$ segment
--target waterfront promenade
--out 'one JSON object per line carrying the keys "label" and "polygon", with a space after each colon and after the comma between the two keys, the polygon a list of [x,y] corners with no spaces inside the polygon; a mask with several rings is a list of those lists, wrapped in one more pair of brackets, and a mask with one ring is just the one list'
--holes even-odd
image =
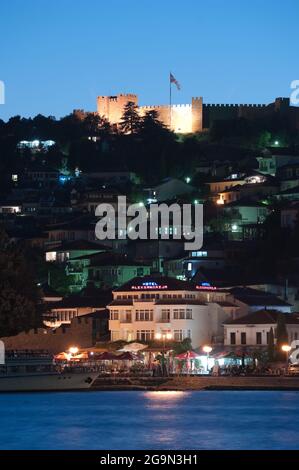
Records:
{"label": "waterfront promenade", "polygon": [[179,377],[160,378],[136,377],[99,377],[91,389],[98,390],[155,390],[159,391],[170,390],[177,390],[181,391],[188,390],[299,390],[299,377],[270,376],[230,377],[213,377],[207,376],[195,377],[181,376]]}

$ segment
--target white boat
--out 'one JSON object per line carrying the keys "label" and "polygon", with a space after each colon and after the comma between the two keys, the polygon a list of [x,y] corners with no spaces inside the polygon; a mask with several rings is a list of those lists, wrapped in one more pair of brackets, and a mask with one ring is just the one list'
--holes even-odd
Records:
{"label": "white boat", "polygon": [[74,390],[78,390],[89,389],[100,373],[96,372],[79,367],[66,367],[58,369],[57,365],[53,362],[53,358],[48,354],[37,354],[39,353],[29,354],[26,352],[15,352],[7,357],[4,365],[0,365],[0,392],[47,391]]}

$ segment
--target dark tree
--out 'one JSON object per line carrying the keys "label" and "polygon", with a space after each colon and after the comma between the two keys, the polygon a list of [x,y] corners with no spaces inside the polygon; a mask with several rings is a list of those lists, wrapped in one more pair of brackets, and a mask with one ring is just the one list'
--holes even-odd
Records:
{"label": "dark tree", "polygon": [[277,335],[276,333],[277,340],[276,347],[277,355],[278,359],[283,359],[284,355],[281,348],[283,344],[284,344],[288,343],[288,335],[286,325],[285,315],[281,313],[277,316]]}
{"label": "dark tree", "polygon": [[269,362],[273,362],[275,357],[275,352],[274,339],[274,335],[273,328],[271,327],[269,332],[268,347],[267,346],[268,360]]}
{"label": "dark tree", "polygon": [[111,131],[110,125],[108,121],[105,119],[94,113],[88,113],[88,114],[84,120],[83,125],[84,123],[84,130],[85,136],[97,136],[108,135]]}
{"label": "dark tree", "polygon": [[3,231],[0,231],[0,337],[15,335],[19,333],[41,325],[41,304],[39,296],[39,292],[30,270],[30,261],[26,260],[23,254],[17,246],[11,242]]}
{"label": "dark tree", "polygon": [[140,129],[141,119],[138,113],[138,109],[137,105],[133,102],[130,101],[125,105],[124,110],[119,127],[121,132],[125,134],[136,134],[139,130]]}

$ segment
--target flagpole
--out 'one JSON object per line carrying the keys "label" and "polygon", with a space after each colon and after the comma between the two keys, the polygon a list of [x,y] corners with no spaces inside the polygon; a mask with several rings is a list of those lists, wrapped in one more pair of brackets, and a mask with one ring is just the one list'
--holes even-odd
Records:
{"label": "flagpole", "polygon": [[170,121],[169,119],[170,125],[170,129],[171,131],[172,121],[172,108],[171,110],[172,102],[172,90],[171,75],[171,71],[169,74],[169,88],[170,86],[169,92],[169,96],[170,112]]}

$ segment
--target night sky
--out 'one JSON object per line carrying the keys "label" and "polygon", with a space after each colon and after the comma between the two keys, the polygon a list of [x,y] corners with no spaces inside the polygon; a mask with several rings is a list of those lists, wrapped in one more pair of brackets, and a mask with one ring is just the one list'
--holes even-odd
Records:
{"label": "night sky", "polygon": [[170,69],[182,86],[181,92],[173,90],[173,103],[189,103],[192,96],[203,96],[206,103],[267,103],[279,96],[290,96],[290,81],[299,79],[298,60],[298,36],[299,0],[293,0],[170,0],[35,0],[0,0],[0,79],[6,83],[6,105],[0,105],[0,118],[5,120],[13,115],[32,116],[39,113],[58,117],[70,113],[75,107],[91,111],[96,110],[96,96],[124,92],[138,93],[140,104],[167,104],[169,99],[168,79]]}

